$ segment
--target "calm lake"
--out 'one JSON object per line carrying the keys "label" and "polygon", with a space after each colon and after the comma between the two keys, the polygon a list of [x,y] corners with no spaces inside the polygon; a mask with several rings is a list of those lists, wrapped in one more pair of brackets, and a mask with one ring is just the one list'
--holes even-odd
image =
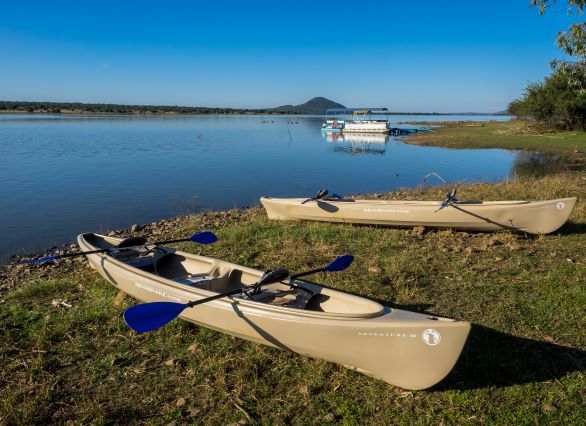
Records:
{"label": "calm lake", "polygon": [[[89,231],[107,232],[112,229],[150,222],[166,217],[204,210],[256,205],[260,196],[311,196],[322,187],[338,193],[379,192],[422,184],[422,177],[433,170],[448,180],[497,181],[543,167],[544,158],[536,154],[520,153],[503,150],[458,150],[408,145],[393,137],[375,136],[324,136],[321,131],[322,117],[293,116],[108,116],[0,115],[0,230],[0,262],[15,253],[25,253],[74,240],[78,233]],[[507,117],[458,116],[390,116],[390,122],[507,119]]]}

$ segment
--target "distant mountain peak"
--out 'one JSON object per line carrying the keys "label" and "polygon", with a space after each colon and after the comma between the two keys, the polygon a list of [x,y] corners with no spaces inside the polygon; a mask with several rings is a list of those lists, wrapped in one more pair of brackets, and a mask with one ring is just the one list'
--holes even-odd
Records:
{"label": "distant mountain peak", "polygon": [[283,111],[295,113],[306,114],[325,114],[326,109],[331,108],[345,108],[345,106],[328,99],[324,97],[315,97],[302,104],[298,105],[288,105],[280,106],[273,109],[276,111]]}

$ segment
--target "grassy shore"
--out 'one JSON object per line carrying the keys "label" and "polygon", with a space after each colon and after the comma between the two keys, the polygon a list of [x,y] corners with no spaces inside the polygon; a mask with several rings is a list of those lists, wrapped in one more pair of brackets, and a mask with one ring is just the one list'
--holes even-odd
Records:
{"label": "grassy shore", "polygon": [[[408,143],[430,146],[439,146],[451,148],[494,148],[536,150],[546,153],[561,154],[570,158],[574,157],[586,162],[586,132],[578,131],[553,132],[544,130],[521,121],[498,121],[466,123],[444,123],[432,133],[423,132],[409,136],[404,139]],[[435,123],[425,123],[433,125]]]}
{"label": "grassy shore", "polygon": [[[125,326],[120,314],[136,300],[116,298],[117,292],[81,259],[32,267],[0,266],[0,393],[0,423],[95,422],[254,424],[259,423],[433,424],[478,423],[584,423],[586,342],[584,338],[586,263],[586,173],[566,173],[497,184],[468,184],[459,189],[463,198],[508,199],[580,196],[569,223],[551,236],[530,236],[505,232],[491,234],[368,227],[337,224],[269,221],[261,208],[194,215],[145,226],[138,232],[153,239],[189,235],[202,229],[216,231],[220,241],[202,250],[205,254],[261,269],[286,267],[295,272],[320,265],[337,255],[350,252],[357,256],[354,265],[343,273],[316,276],[314,281],[392,306],[470,321],[475,324],[462,356],[452,373],[437,386],[427,391],[407,392],[331,363],[312,359],[251,343],[181,321],[146,335],[136,335]],[[381,198],[439,199],[447,188],[432,188],[375,195]],[[179,248],[197,252],[202,249],[185,243]]]}

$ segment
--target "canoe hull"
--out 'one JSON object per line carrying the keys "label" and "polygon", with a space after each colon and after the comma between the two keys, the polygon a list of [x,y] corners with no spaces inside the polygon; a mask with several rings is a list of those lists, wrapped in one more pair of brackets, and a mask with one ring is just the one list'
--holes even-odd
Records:
{"label": "canoe hull", "polygon": [[514,201],[452,204],[437,212],[441,202],[437,201],[422,202],[414,201],[360,200],[353,201],[311,201],[301,205],[304,199],[298,198],[283,199],[263,197],[261,201],[270,219],[291,220],[306,220],[366,224],[403,227],[423,226],[434,228],[445,228],[469,231],[487,231],[510,230],[538,234],[546,234],[556,231],[567,221],[576,203],[576,198],[568,198],[544,201]]}
{"label": "canoe hull", "polygon": [[[241,338],[308,356],[337,363],[405,389],[422,389],[430,387],[442,380],[451,370],[458,359],[467,338],[470,328],[470,323],[400,310],[381,307],[382,311],[374,317],[354,318],[337,318],[326,313],[284,308],[276,308],[234,297],[213,301],[184,311],[181,317],[185,320]],[[161,277],[139,270],[103,254],[94,254],[86,256],[91,264],[103,277],[124,292],[144,302],[171,301],[183,303],[207,296],[196,292],[192,289],[171,283]],[[81,236],[77,239],[82,250],[93,250],[93,246]],[[181,252],[181,256],[199,258],[201,257]]]}

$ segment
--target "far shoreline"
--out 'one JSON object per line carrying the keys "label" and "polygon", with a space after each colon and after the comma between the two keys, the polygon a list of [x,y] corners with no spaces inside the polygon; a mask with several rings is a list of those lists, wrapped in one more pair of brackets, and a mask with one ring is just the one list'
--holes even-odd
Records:
{"label": "far shoreline", "polygon": [[[220,112],[216,113],[174,112],[100,112],[67,110],[58,112],[50,111],[46,111],[0,110],[0,114],[41,115],[109,115],[132,116],[201,116],[219,115],[242,116],[261,116],[265,115],[278,116],[325,117],[325,114],[310,114],[294,112]],[[478,113],[421,113],[399,112],[394,112],[386,114],[381,114],[381,116],[430,116],[447,117],[451,116],[492,117],[513,117],[508,114]],[[398,124],[438,124],[435,122],[421,121],[411,121]]]}

